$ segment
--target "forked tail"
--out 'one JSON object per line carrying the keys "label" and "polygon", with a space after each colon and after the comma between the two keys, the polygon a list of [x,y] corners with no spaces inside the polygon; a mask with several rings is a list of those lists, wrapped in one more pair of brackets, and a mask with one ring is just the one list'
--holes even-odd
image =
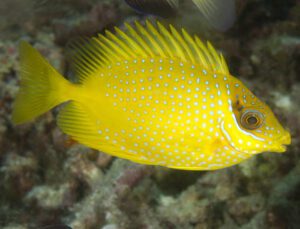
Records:
{"label": "forked tail", "polygon": [[12,119],[15,124],[20,124],[29,121],[38,116],[46,112],[57,105],[70,99],[69,93],[73,85],[57,72],[29,43],[23,41],[20,44],[20,64],[21,86],[14,104],[12,116]]}

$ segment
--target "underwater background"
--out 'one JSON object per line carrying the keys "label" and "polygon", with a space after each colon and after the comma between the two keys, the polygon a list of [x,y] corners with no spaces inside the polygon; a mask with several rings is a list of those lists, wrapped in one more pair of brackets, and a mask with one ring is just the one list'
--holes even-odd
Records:
{"label": "underwater background", "polygon": [[59,225],[67,225],[75,229],[87,228],[116,229],[155,229],[192,228],[201,229],[220,228],[224,229],[281,228],[297,229],[300,224],[300,162],[299,158],[300,136],[300,0],[236,0],[236,20],[233,26],[225,32],[217,31],[198,19],[196,14],[172,18],[167,21],[178,27],[184,26],[190,33],[199,35],[201,39],[211,41],[218,50],[222,51],[229,66],[231,74],[242,80],[257,96],[267,103],[292,134],[292,143],[284,154],[263,153],[235,166],[215,171],[182,171],[155,166],[141,165],[105,154],[76,143],[58,129],[55,119],[59,107],[33,122],[19,126],[13,125],[11,119],[12,105],[19,87],[18,43],[22,40],[26,40],[33,44],[62,74],[72,79],[74,78],[68,59],[68,43],[77,37],[91,36],[117,26],[122,28],[124,22],[143,21],[154,16],[139,14],[133,10],[122,0],[1,0],[0,5],[0,228],[8,229],[45,228],[57,229]]}

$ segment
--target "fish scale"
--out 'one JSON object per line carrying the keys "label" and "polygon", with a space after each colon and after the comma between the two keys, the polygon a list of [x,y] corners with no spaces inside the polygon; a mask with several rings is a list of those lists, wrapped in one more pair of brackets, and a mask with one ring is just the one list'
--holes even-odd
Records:
{"label": "fish scale", "polygon": [[267,105],[261,101],[240,81],[230,74],[223,56],[216,51],[210,43],[204,44],[197,36],[192,37],[183,29],[180,34],[172,25],[169,30],[158,22],[156,27],[147,21],[145,27],[137,22],[134,27],[126,24],[126,32],[116,28],[116,34],[109,32],[96,38],[92,38],[83,44],[76,43],[73,61],[79,84],[75,84],[66,80],[46,62],[40,54],[26,42],[22,42],[20,46],[21,87],[15,102],[12,118],[16,124],[24,123],[60,104],[65,104],[58,114],[57,123],[61,130],[82,144],[109,154],[139,163],[165,166],[178,169],[193,170],[214,170],[237,164],[252,156],[266,151],[275,152],[284,152],[291,139],[289,132],[283,128]]}
{"label": "fish scale", "polygon": [[[109,141],[113,144],[118,145],[120,151],[136,154],[142,163],[150,162],[161,165],[167,165],[171,167],[200,167],[204,169],[216,169],[224,166],[238,163],[246,158],[245,154],[240,154],[234,149],[225,148],[211,151],[206,149],[208,142],[212,143],[217,136],[221,141],[225,141],[219,128],[220,121],[224,115],[223,110],[229,105],[227,101],[230,97],[229,81],[228,77],[209,72],[201,66],[184,63],[179,60],[175,60],[156,58],[118,62],[107,69],[100,78],[90,78],[91,82],[86,82],[95,85],[105,85],[105,89],[98,91],[109,100],[109,104],[113,104],[116,113],[125,119],[122,123],[119,118],[114,121],[110,116],[108,120],[101,120],[107,125],[99,125],[100,120],[96,120],[98,131],[102,141]],[[109,123],[121,123],[120,125],[112,127]],[[215,158],[217,163],[213,164],[209,163]]]}

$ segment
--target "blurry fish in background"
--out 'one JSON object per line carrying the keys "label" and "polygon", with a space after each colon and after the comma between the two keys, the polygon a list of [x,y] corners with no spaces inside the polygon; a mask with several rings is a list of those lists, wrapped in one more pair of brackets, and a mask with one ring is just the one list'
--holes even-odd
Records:
{"label": "blurry fish in background", "polygon": [[50,225],[38,228],[39,229],[72,229],[72,228],[66,225],[62,224],[57,224],[53,225]]}
{"label": "blurry fish in background", "polygon": [[[235,23],[236,13],[235,0],[186,0],[192,2],[194,7],[196,6],[200,13],[211,26],[220,31],[226,31]],[[149,14],[158,16],[166,18],[175,17],[178,15],[182,15],[183,17],[188,14],[184,12],[186,5],[186,1],[172,0],[125,0],[127,4],[137,11],[141,13]]]}
{"label": "blurry fish in background", "polygon": [[148,1],[150,0],[125,0],[126,3],[138,12],[140,13],[151,14],[162,17],[172,17],[176,16],[178,12],[179,2],[178,0],[154,0]]}

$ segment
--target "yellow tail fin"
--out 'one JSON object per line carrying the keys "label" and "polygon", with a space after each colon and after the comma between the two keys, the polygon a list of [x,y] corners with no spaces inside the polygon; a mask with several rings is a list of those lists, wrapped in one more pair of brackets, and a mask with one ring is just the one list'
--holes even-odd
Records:
{"label": "yellow tail fin", "polygon": [[59,104],[68,100],[69,100],[68,96],[64,93],[68,93],[71,83],[64,78],[28,43],[24,41],[20,43],[20,64],[21,86],[14,104],[12,119],[15,124],[20,124],[29,121],[38,116],[44,113]]}

